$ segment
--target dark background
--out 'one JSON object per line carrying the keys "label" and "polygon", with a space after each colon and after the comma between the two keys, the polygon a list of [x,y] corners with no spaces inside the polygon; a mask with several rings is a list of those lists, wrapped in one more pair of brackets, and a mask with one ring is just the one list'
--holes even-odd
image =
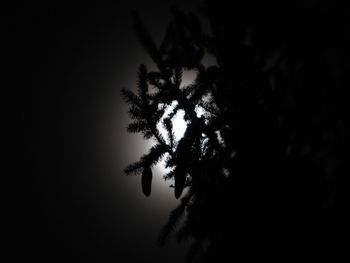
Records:
{"label": "dark background", "polygon": [[[130,11],[133,7],[138,10],[158,41],[169,19],[168,9],[172,1],[138,1],[134,0],[124,4],[97,1],[91,5],[59,1],[1,4],[1,49],[2,148],[4,154],[1,175],[2,242],[2,257],[7,259],[3,262],[16,262],[24,259],[30,262],[65,262],[69,261],[96,262],[177,262],[184,257],[186,245],[181,246],[174,244],[162,249],[157,247],[156,240],[158,232],[177,203],[172,194],[160,180],[153,182],[157,185],[151,198],[147,199],[142,194],[138,177],[126,177],[122,172],[126,165],[139,157],[148,146],[140,137],[128,135],[125,129],[128,122],[125,105],[120,98],[120,88],[125,87],[132,88],[135,84],[137,67],[141,63],[149,63],[150,60],[140,46],[133,32]],[[193,9],[195,1],[173,1],[178,6],[186,10]]]}

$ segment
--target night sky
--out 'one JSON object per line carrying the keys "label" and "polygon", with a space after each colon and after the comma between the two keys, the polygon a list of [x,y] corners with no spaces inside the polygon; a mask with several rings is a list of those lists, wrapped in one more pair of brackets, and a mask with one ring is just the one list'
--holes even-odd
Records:
{"label": "night sky", "polygon": [[[347,90],[349,86],[349,10],[340,1],[306,0],[252,4],[247,0],[223,4],[216,0],[52,1],[14,1],[0,4],[1,76],[1,143],[2,155],[0,191],[1,209],[1,262],[85,262],[124,262],[137,263],[184,262],[188,249],[195,254],[202,251],[207,262],[227,262],[227,257],[266,257],[298,258],[306,252],[314,259],[317,255],[324,259],[324,253],[338,254],[329,248],[345,246],[349,218],[345,216],[348,208],[348,113]],[[170,7],[174,5],[182,11],[198,10],[205,1],[207,18],[203,25],[205,36],[193,41],[211,55],[201,53],[201,49],[193,49],[190,38],[181,38],[189,32],[175,27],[183,36],[177,41],[176,34],[166,63],[185,69],[182,80],[175,80],[179,90],[194,79],[195,62],[202,62],[207,69],[197,74],[198,87],[211,88],[211,95],[200,99],[213,100],[222,111],[217,120],[207,124],[197,114],[181,124],[188,127],[182,146],[176,148],[174,161],[178,169],[173,174],[177,181],[175,188],[168,187],[175,182],[163,181],[164,167],[157,165],[153,170],[152,193],[148,198],[142,193],[141,176],[125,175],[124,169],[143,155],[154,143],[137,134],[128,134],[128,106],[121,96],[122,88],[136,90],[139,65],[144,64],[153,72],[155,65],[142,46],[133,28],[133,10],[137,10],[156,43],[160,44],[171,16]],[[162,249],[157,243],[160,231],[168,221],[171,211],[181,202],[173,196],[177,189],[182,190],[188,178],[191,184],[182,205],[185,216],[176,221],[181,209],[171,215],[174,222],[187,226],[182,234],[188,243],[177,244],[172,238]],[[167,90],[162,88],[161,101],[183,104],[181,95],[168,100]],[[208,152],[208,157],[193,154],[194,150],[205,145],[209,133],[208,146],[215,150],[199,149],[198,154]],[[145,160],[143,173],[149,175],[149,160]],[[198,32],[194,19],[189,24]]]}
{"label": "night sky", "polygon": [[184,10],[192,10],[198,1],[144,1],[128,0],[127,4],[96,2],[91,5],[58,1],[15,3],[1,7],[1,33],[2,51],[1,59],[2,125],[2,148],[5,153],[1,184],[2,228],[2,257],[8,258],[7,263],[20,261],[35,262],[180,262],[186,253],[186,245],[171,244],[164,248],[159,248],[156,243],[158,232],[165,223],[170,212],[178,203],[168,185],[160,179],[161,168],[157,170],[151,197],[147,198],[141,192],[140,177],[128,177],[122,172],[126,165],[137,160],[150,144],[144,141],[140,136],[127,134],[126,127],[128,123],[127,108],[120,95],[121,88],[135,88],[137,68],[140,63],[152,64],[150,59],[140,45],[132,28],[131,9],[136,8],[158,42],[161,38],[170,15],[168,9],[172,2]]}

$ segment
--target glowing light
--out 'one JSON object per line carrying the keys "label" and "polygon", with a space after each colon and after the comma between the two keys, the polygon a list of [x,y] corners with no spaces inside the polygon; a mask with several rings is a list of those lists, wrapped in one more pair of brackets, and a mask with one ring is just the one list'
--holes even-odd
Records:
{"label": "glowing light", "polygon": [[[187,128],[187,124],[185,120],[184,121],[185,112],[182,110],[178,110],[176,114],[172,119],[172,123],[174,135],[175,140],[178,141],[183,137],[185,132]],[[165,140],[169,143],[169,140],[167,131],[164,126],[163,121],[165,118],[169,117],[169,114],[174,110],[178,103],[177,101],[173,101],[166,109],[163,116],[157,126],[158,129],[161,134]]]}

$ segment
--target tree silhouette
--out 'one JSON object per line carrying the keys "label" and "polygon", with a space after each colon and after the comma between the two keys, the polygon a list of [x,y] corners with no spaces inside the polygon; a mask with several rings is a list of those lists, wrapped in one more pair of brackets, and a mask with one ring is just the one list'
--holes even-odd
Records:
{"label": "tree silhouette", "polygon": [[[141,132],[146,139],[152,138],[157,142],[141,160],[127,167],[125,173],[142,173],[142,190],[147,197],[151,193],[152,167],[166,155],[166,167],[172,169],[164,177],[175,181],[175,197],[179,199],[185,187],[189,187],[179,205],[171,214],[159,237],[160,244],[164,245],[170,234],[175,232],[176,240],[181,241],[191,238],[193,242],[188,254],[187,262],[220,262],[228,256],[242,255],[250,249],[267,254],[275,253],[266,247],[270,246],[285,252],[290,248],[300,253],[305,240],[299,239],[299,245],[288,246],[285,242],[299,235],[310,236],[307,240],[327,244],[326,238],[331,210],[344,204],[341,188],[346,174],[345,145],[347,141],[347,132],[345,88],[349,83],[347,73],[349,63],[347,51],[349,30],[346,7],[322,2],[299,1],[288,4],[279,3],[254,5],[248,1],[236,3],[231,7],[227,4],[218,5],[215,1],[206,1],[201,13],[209,22],[210,34],[202,26],[199,17],[192,13],[186,14],[172,7],[173,19],[168,27],[163,41],[158,48],[139,17],[135,14],[135,28],[142,44],[157,66],[158,71],[148,72],[145,64],[139,67],[137,95],[126,88],[122,92],[129,105],[129,112],[135,122],[129,125],[128,132]],[[179,110],[184,110],[187,127],[184,137],[177,142],[174,138],[172,120]],[[196,72],[195,80],[185,87],[182,83],[182,75],[187,69]],[[205,66],[202,59],[208,53],[216,59],[216,65]],[[161,120],[167,132],[166,139],[161,135],[157,126]],[[166,118],[162,119],[165,111],[176,100],[176,105]],[[323,224],[323,239],[315,229]],[[274,237],[274,241],[268,242],[263,240],[265,236]],[[204,114],[198,113],[199,107]]]}

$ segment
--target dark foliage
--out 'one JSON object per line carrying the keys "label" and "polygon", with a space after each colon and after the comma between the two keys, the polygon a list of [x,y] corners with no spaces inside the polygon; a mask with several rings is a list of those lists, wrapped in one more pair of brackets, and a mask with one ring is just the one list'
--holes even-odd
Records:
{"label": "dark foliage", "polygon": [[[187,259],[192,262],[223,262],[226,257],[252,256],[269,257],[291,253],[296,256],[306,252],[310,255],[315,251],[307,247],[308,242],[329,250],[335,235],[343,231],[341,221],[336,221],[339,212],[347,205],[345,196],[348,172],[345,153],[348,139],[347,102],[346,89],[349,85],[349,9],[337,3],[314,1],[275,2],[270,5],[262,1],[259,5],[244,1],[220,5],[215,1],[207,1],[202,10],[202,16],[209,21],[209,28],[203,28],[199,18],[194,14],[186,14],[172,8],[173,20],[169,25],[163,43],[158,48],[139,19],[136,15],[135,28],[142,43],[158,67],[157,72],[148,72],[142,65],[139,72],[138,95],[126,90],[122,91],[130,107],[130,114],[136,121],[128,127],[130,132],[142,132],[146,138],[154,138],[157,142],[148,155],[126,169],[126,173],[142,171],[147,174],[151,173],[149,169],[164,155],[168,155],[167,166],[174,169],[165,177],[175,179],[175,197],[179,199],[185,187],[190,188],[178,207],[172,213],[160,236],[161,245],[176,227],[175,237],[180,241],[191,237],[194,241]],[[179,142],[174,141],[171,119],[178,110],[183,110],[188,126],[184,136]],[[174,101],[178,101],[177,107],[163,122],[169,135],[167,140],[162,137],[156,127],[166,109]],[[182,86],[182,73],[187,70],[196,71],[196,81],[186,86]],[[204,65],[203,58],[207,53],[217,60],[212,66]],[[147,187],[146,196],[150,191],[150,176],[143,176],[142,181]],[[197,115],[198,106],[204,111],[203,117]]]}

